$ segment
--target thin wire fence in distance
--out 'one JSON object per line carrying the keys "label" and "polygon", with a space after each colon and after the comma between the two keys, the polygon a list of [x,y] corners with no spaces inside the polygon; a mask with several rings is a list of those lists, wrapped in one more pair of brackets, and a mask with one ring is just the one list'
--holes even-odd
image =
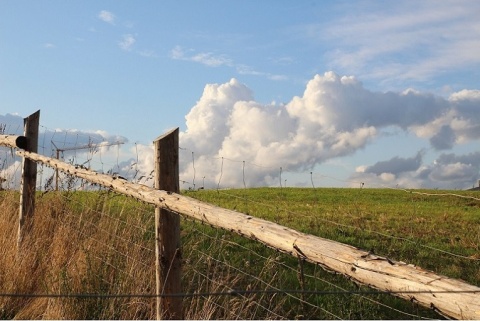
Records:
{"label": "thin wire fence in distance", "polygon": [[[269,248],[257,242],[243,238],[228,231],[219,230],[203,224],[189,221],[182,223],[184,236],[184,248],[189,254],[186,260],[184,278],[190,283],[184,287],[187,293],[199,293],[203,295],[185,298],[188,306],[207,304],[211,309],[204,309],[205,314],[199,317],[221,319],[292,319],[296,318],[315,319],[406,319],[439,318],[434,312],[403,300],[395,298],[389,294],[372,291],[365,287],[360,287],[340,275],[326,271],[321,267],[290,256]],[[225,295],[215,295],[220,292]]]}
{"label": "thin wire fence in distance", "polygon": [[360,189],[296,189],[272,189],[245,189],[192,192],[188,194],[198,199],[266,219],[302,232],[345,243],[397,261],[403,261],[452,277],[462,279],[474,285],[480,285],[480,229],[478,212],[480,201],[452,196],[428,196],[403,192],[398,190]]}

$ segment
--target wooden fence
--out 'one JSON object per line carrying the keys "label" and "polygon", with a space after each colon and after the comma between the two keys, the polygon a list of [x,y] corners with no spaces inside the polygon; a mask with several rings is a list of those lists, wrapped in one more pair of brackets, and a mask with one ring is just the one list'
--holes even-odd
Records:
{"label": "wooden fence", "polygon": [[[178,214],[204,222],[214,227],[229,230],[242,236],[262,243],[270,247],[344,275],[356,282],[366,285],[433,309],[446,317],[458,319],[480,319],[480,288],[462,281],[437,274],[403,262],[397,262],[348,245],[310,235],[258,218],[208,204],[179,194],[178,189],[178,128],[160,137],[155,141],[156,175],[155,189],[119,178],[95,172],[26,150],[18,150],[16,154],[33,162],[40,163],[137,199],[156,206],[157,276],[157,317],[182,318],[181,299],[172,295],[181,292],[180,240]],[[0,136],[0,145],[12,147],[25,148],[24,138],[12,136]]]}

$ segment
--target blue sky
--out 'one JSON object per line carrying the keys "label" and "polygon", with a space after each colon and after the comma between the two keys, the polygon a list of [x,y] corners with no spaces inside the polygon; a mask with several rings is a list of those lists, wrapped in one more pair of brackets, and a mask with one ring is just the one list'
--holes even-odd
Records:
{"label": "blue sky", "polygon": [[[360,181],[376,186],[390,186],[442,188],[469,188],[479,179],[480,157],[478,146],[480,133],[480,1],[474,1],[117,1],[23,1],[2,0],[0,4],[0,124],[9,113],[22,118],[41,108],[41,123],[45,128],[91,132],[100,131],[106,141],[121,136],[126,140],[148,146],[153,139],[172,127],[180,127],[182,147],[197,154],[195,174],[187,159],[182,166],[182,175],[204,177],[213,185],[219,180],[218,161],[222,157],[251,164],[248,179],[249,186],[277,184],[279,166],[288,171],[290,184],[305,185],[305,172],[318,174],[318,185],[348,186]],[[232,186],[242,184],[246,177],[226,170],[221,179]],[[325,180],[326,175],[344,181]],[[145,159],[144,166],[146,172],[150,162]]]}

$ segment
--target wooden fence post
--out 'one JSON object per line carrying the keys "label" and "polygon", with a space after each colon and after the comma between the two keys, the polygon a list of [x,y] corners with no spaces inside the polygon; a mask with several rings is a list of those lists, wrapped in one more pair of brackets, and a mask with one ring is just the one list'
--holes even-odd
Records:
{"label": "wooden fence post", "polygon": [[[22,165],[22,175],[20,193],[19,225],[18,232],[17,247],[19,250],[25,234],[31,226],[34,214],[37,170],[37,163],[26,158],[23,158]],[[40,109],[38,111],[24,119],[24,135],[26,138],[26,143],[25,150],[27,151],[36,153],[38,148],[38,133],[39,127]]]}
{"label": "wooden fence post", "polygon": [[[157,311],[157,319],[183,319],[182,310],[182,298],[178,296],[167,296],[170,294],[177,294],[181,293],[181,260],[182,256],[180,244],[180,219],[179,215],[168,210],[157,207],[155,211],[156,237],[156,267],[157,301],[156,305]],[[179,162],[178,158],[179,150],[179,140],[178,142],[179,129],[177,128],[157,138],[154,142],[155,164],[155,188],[169,192],[179,193]]]}

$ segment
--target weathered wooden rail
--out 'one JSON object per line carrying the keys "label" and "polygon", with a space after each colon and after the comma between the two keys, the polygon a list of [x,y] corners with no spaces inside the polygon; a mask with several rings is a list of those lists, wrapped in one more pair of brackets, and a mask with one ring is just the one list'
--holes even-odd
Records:
{"label": "weathered wooden rail", "polygon": [[218,228],[226,229],[246,237],[263,243],[268,246],[319,265],[342,274],[355,281],[383,291],[390,292],[397,296],[433,309],[445,316],[458,319],[480,319],[480,288],[463,281],[436,274],[415,266],[381,257],[351,246],[307,234],[261,219],[208,204],[176,193],[159,190],[86,169],[35,153],[24,151],[16,151],[17,155],[38,162],[67,173],[104,186],[118,192],[167,210],[199,220]]}

